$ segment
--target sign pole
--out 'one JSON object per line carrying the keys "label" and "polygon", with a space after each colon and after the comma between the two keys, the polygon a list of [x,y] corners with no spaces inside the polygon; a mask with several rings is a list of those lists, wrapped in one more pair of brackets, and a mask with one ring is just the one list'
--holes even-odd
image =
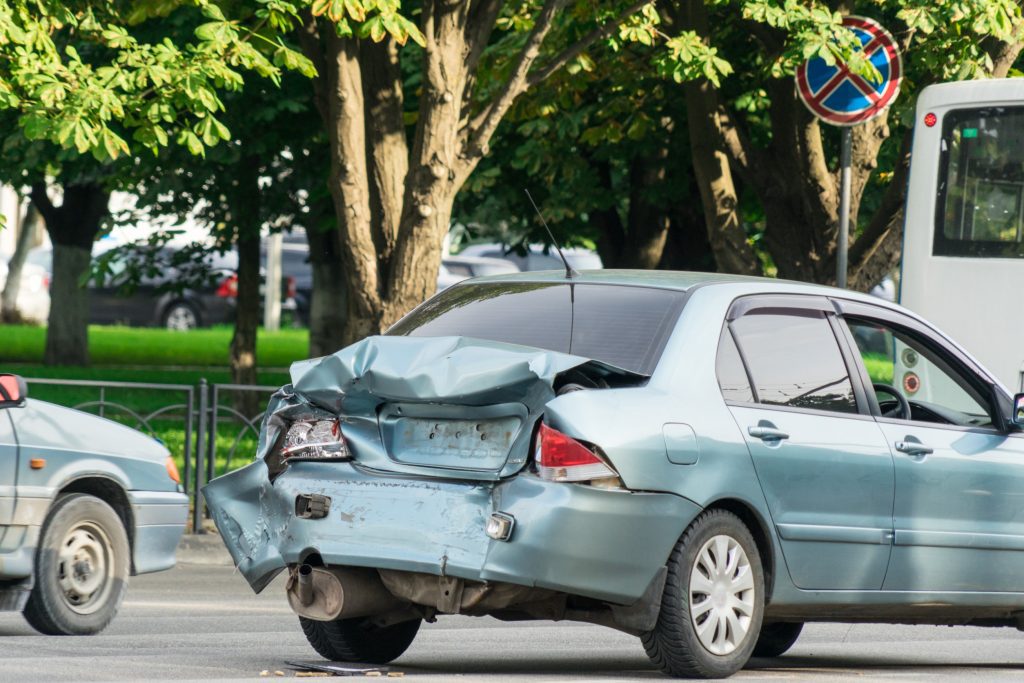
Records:
{"label": "sign pole", "polygon": [[842,19],[843,26],[852,32],[860,42],[863,57],[870,61],[880,78],[875,83],[869,82],[849,68],[847,64],[835,60],[830,64],[820,57],[815,57],[798,66],[795,73],[795,84],[798,95],[811,112],[823,122],[841,127],[839,227],[836,244],[836,286],[844,289],[847,284],[851,182],[852,126],[863,123],[883,114],[898,94],[902,78],[902,62],[896,41],[877,21],[865,17],[847,16]]}
{"label": "sign pole", "polygon": [[836,286],[845,289],[847,285],[849,230],[851,180],[852,134],[852,127],[847,126],[841,129],[840,176],[839,234],[837,240],[837,263]]}

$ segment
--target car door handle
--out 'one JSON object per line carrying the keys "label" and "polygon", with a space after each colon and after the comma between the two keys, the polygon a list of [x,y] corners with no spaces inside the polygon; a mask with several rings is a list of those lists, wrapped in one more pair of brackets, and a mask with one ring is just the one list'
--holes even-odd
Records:
{"label": "car door handle", "polygon": [[774,441],[788,439],[790,435],[778,429],[759,425],[760,426],[748,426],[748,434],[753,437],[766,441]]}
{"label": "car door handle", "polygon": [[918,442],[906,441],[897,441],[895,444],[895,449],[900,452],[913,456],[921,456],[931,454],[935,451],[933,449]]}

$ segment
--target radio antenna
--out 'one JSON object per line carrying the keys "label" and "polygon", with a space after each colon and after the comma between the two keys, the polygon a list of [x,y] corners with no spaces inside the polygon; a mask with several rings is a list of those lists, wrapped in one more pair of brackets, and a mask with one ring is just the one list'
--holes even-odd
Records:
{"label": "radio antenna", "polygon": [[567,279],[572,279],[579,276],[579,273],[572,268],[564,255],[560,246],[545,220],[541,211],[533,199],[528,189],[523,189],[538,216],[543,226],[547,232],[552,243],[555,247],[565,267]]}

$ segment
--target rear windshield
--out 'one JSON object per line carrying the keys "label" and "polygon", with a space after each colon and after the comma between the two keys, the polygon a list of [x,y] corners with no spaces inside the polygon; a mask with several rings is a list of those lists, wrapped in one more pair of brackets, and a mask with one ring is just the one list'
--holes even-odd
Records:
{"label": "rear windshield", "polygon": [[480,283],[452,287],[423,304],[393,326],[387,335],[434,337],[441,336],[464,336],[529,346],[587,357],[642,374],[651,374],[683,305],[684,292],[642,287],[588,284],[520,283]]}

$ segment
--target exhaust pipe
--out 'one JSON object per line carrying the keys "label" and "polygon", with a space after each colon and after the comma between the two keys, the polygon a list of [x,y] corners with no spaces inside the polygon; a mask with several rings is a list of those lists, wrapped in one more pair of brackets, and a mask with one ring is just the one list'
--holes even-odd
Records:
{"label": "exhaust pipe", "polygon": [[312,575],[313,573],[313,567],[307,564],[302,564],[297,571],[297,576],[296,595],[301,605],[308,606],[313,603],[314,596]]}
{"label": "exhaust pipe", "polygon": [[290,606],[297,615],[319,621],[333,621],[337,619],[372,616],[402,608],[410,603],[395,596],[386,589],[376,570],[350,567],[314,567],[305,563],[294,570],[286,586],[287,595]]}

